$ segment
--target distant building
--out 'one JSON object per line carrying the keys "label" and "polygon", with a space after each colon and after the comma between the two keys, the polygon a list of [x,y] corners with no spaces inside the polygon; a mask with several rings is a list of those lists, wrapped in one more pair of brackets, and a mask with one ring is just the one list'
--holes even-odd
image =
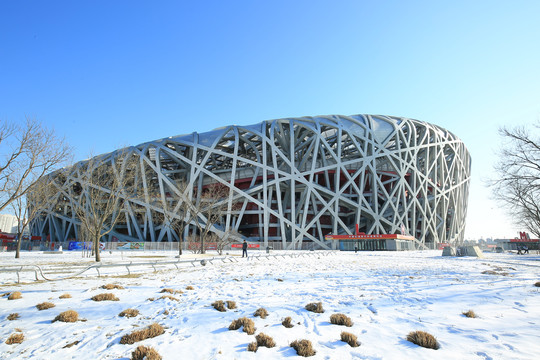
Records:
{"label": "distant building", "polygon": [[[377,115],[323,116],[277,119],[244,126],[227,126],[205,133],[195,133],[161,139],[96,157],[103,164],[111,163],[120,154],[126,152],[139,159],[137,167],[129,170],[146,179],[141,187],[145,194],[160,194],[160,202],[147,196],[135,202],[127,201],[123,210],[124,216],[105,240],[134,241],[178,241],[178,236],[163,222],[162,209],[157,203],[175,205],[185,196],[197,202],[207,187],[218,184],[231,190],[228,198],[216,199],[216,204],[228,204],[228,209],[211,231],[219,235],[232,228],[250,241],[287,249],[314,248],[337,248],[337,242],[324,239],[327,234],[339,235],[354,234],[356,228],[366,234],[402,234],[411,236],[423,244],[463,241],[470,179],[471,159],[465,145],[451,132],[435,125],[407,118]],[[33,233],[57,242],[79,237],[79,222],[71,204],[84,194],[85,183],[77,171],[85,166],[83,160],[66,171],[51,174],[59,188],[58,205],[47,210],[43,217],[32,223]],[[187,182],[191,191],[182,192],[178,185]],[[198,221],[206,221],[203,215]]]}
{"label": "distant building", "polygon": [[9,214],[0,214],[0,232],[11,233],[15,233],[17,230],[17,220],[16,216]]}

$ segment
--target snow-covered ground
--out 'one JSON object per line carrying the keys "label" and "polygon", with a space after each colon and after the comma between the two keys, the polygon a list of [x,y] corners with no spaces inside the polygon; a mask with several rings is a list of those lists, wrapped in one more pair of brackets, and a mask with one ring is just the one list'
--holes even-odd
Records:
{"label": "snow-covered ground", "polygon": [[[24,273],[20,284],[14,284],[16,273],[0,273],[0,295],[19,290],[23,298],[9,301],[6,295],[0,297],[0,359],[127,359],[139,344],[152,346],[166,359],[268,359],[298,357],[289,344],[296,339],[310,339],[316,352],[314,359],[540,359],[540,288],[533,286],[540,278],[540,255],[484,254],[485,258],[441,257],[441,251],[415,251],[410,252],[334,252],[328,255],[313,251],[307,256],[245,260],[235,253],[236,262],[215,261],[205,266],[170,266],[139,268],[137,274],[127,277],[126,268],[109,268],[107,276],[98,277],[96,271],[89,271],[74,279],[40,282],[32,281],[33,273]],[[13,253],[0,253],[1,266],[17,264],[39,264],[47,277],[61,277],[93,261],[81,258],[81,253],[54,254],[23,253],[20,260],[13,259]],[[133,261],[174,260],[174,252],[104,253],[104,263]],[[155,322],[167,328],[164,334],[132,345],[119,344],[121,336]],[[436,337],[441,346],[439,350],[426,349],[406,341],[407,333],[416,330],[427,331]],[[270,336],[277,342],[275,348],[261,348],[255,353],[247,351],[247,347],[261,331]],[[227,330],[232,321],[244,316],[253,319],[257,329],[254,336],[240,330]],[[84,321],[73,323],[51,322],[59,313],[69,309],[76,310]],[[347,314],[354,322],[352,328],[330,324],[330,316],[335,313]],[[238,309],[218,312],[210,305],[217,300],[235,300]],[[339,340],[342,330],[358,335],[361,346],[354,348]],[[17,329],[23,332],[25,339],[21,344],[8,345],[4,342]],[[113,292],[121,301],[92,301],[90,297],[105,292]],[[172,295],[180,300],[158,299],[163,288],[182,290],[182,294]],[[312,302],[322,302],[325,312],[320,314],[307,311],[304,306]],[[118,317],[119,312],[128,308],[139,309],[140,315],[133,318]],[[252,315],[261,306],[270,313],[265,320]],[[54,303],[55,307],[40,311],[34,306],[45,301]],[[111,283],[122,285],[126,289],[104,290],[99,287]],[[292,316],[294,327],[286,328],[280,324],[286,316]],[[479,317],[469,319],[461,313],[472,309]],[[9,321],[6,317],[17,312],[21,318]],[[67,292],[72,298],[58,298]],[[63,348],[78,340],[77,345]]]}

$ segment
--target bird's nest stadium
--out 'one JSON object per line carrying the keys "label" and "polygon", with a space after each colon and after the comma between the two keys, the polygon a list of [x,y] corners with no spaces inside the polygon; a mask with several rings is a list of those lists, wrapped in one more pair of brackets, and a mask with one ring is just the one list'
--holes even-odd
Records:
{"label": "bird's nest stadium", "polygon": [[[163,220],[164,207],[155,204],[179,203],[186,194],[195,203],[205,187],[219,184],[229,189],[227,198],[216,199],[216,204],[227,204],[210,231],[219,234],[233,229],[249,242],[258,242],[263,246],[278,242],[283,250],[307,248],[324,249],[336,248],[336,244],[324,239],[327,234],[354,234],[357,228],[365,234],[408,234],[422,244],[459,241],[463,239],[470,179],[471,159],[465,145],[451,132],[435,125],[413,119],[376,115],[331,115],[272,120],[244,126],[226,126],[209,132],[175,136],[123,149],[122,153],[137,158],[138,171],[151,181],[142,182],[144,196],[134,201],[127,199],[123,205],[121,218],[106,238],[109,242],[113,237],[122,241],[175,242],[180,238]],[[70,204],[77,201],[77,196],[72,190],[74,184],[86,185],[77,170],[85,162],[79,162],[68,169],[61,181],[56,181],[64,206],[52,206],[32,223],[33,233],[60,242],[79,237],[79,221]],[[121,150],[98,156],[102,164],[113,163]],[[178,184],[185,184],[196,191],[185,192]],[[149,193],[162,197],[160,203],[148,197]]]}

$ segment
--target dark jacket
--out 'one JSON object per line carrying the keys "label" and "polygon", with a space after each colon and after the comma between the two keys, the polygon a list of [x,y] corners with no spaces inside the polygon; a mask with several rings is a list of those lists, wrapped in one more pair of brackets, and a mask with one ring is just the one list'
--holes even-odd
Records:
{"label": "dark jacket", "polygon": [[242,245],[242,250],[247,250],[247,246],[248,248],[247,243],[248,242],[244,242]]}

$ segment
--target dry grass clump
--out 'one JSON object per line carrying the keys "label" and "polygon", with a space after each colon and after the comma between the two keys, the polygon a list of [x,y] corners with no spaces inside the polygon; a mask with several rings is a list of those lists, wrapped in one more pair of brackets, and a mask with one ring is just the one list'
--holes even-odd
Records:
{"label": "dry grass clump", "polygon": [[169,295],[162,295],[161,297],[156,300],[164,299],[168,299],[174,301],[179,301],[179,299]]}
{"label": "dry grass clump", "polygon": [[341,332],[341,341],[348,343],[351,347],[356,347],[360,346],[360,342],[357,340],[357,336],[351,333],[347,332]]}
{"label": "dry grass clump", "polygon": [[313,349],[312,344],[309,340],[304,339],[302,340],[296,340],[291,343],[290,346],[294,348],[299,356],[307,357],[316,355],[316,351]]}
{"label": "dry grass clump", "polygon": [[422,331],[413,331],[415,332],[410,332],[407,336],[407,341],[409,341],[417,345],[427,348],[435,349],[435,350],[439,349],[440,346],[434,336],[426,332]]}
{"label": "dry grass clump", "polygon": [[179,290],[175,290],[170,288],[165,288],[161,290],[160,293],[178,294],[183,294],[183,291]]}
{"label": "dry grass clump", "polygon": [[68,344],[67,344],[61,348],[70,348],[78,344],[80,341],[77,340],[72,342]]}
{"label": "dry grass clump", "polygon": [[11,334],[5,343],[9,345],[22,343],[24,339],[24,335],[21,333],[13,333],[15,334]]}
{"label": "dry grass clump", "polygon": [[131,334],[127,334],[123,336],[120,341],[120,344],[133,344],[140,341],[158,336],[164,333],[165,331],[163,327],[157,323],[154,323],[144,329],[132,332]]}
{"label": "dry grass clump", "polygon": [[69,294],[67,293],[59,296],[60,299],[70,298],[73,297]]}
{"label": "dry grass clump", "polygon": [[256,329],[254,325],[253,319],[252,321],[251,319],[244,317],[232,321],[228,329],[231,330],[237,330],[241,327],[243,327],[243,331],[250,335],[254,334]]}
{"label": "dry grass clump", "polygon": [[262,317],[260,318],[264,319],[268,316],[268,312],[267,310],[263,308],[258,308],[254,314],[255,317]]}
{"label": "dry grass clump", "polygon": [[347,326],[347,327],[351,327],[353,325],[353,321],[347,316],[341,313],[335,313],[337,314],[333,314],[330,316],[330,320],[331,324]]}
{"label": "dry grass clump", "polygon": [[295,325],[292,324],[292,319],[291,317],[287,317],[282,321],[282,325],[287,328],[291,328]]}
{"label": "dry grass clump", "polygon": [[12,300],[21,299],[22,297],[22,296],[21,292],[17,291],[13,291],[15,292],[11,292],[8,297],[8,300]]}
{"label": "dry grass clump", "polygon": [[139,345],[132,353],[131,359],[134,360],[161,360],[162,358],[159,354],[154,348],[147,346]]}
{"label": "dry grass clump", "polygon": [[78,319],[78,314],[76,311],[72,310],[68,310],[67,311],[60,313],[58,316],[57,315],[53,321],[54,322],[58,321],[65,322],[76,322]]}
{"label": "dry grass clump", "polygon": [[463,315],[469,318],[477,318],[477,316],[473,310],[469,310],[465,312],[462,312]]}
{"label": "dry grass clump", "polygon": [[221,312],[225,312],[226,310],[224,302],[221,300],[220,300],[213,302],[211,305],[217,310]]}
{"label": "dry grass clump", "polygon": [[48,302],[44,302],[39,304],[38,305],[37,303],[36,308],[41,311],[42,310],[48,309],[56,306],[55,305],[55,304]]}
{"label": "dry grass clump", "polygon": [[194,287],[190,285],[186,287],[186,290],[194,290]]}
{"label": "dry grass clump", "polygon": [[263,346],[269,348],[275,347],[277,345],[276,344],[272,337],[269,336],[263,333],[258,333],[260,334],[256,335],[256,342],[258,346]]}
{"label": "dry grass clump", "polygon": [[257,342],[252,342],[248,344],[247,351],[250,351],[255,352],[259,349],[258,348]]}
{"label": "dry grass clump", "polygon": [[237,308],[236,303],[235,301],[229,301],[231,300],[227,301],[226,302],[227,308],[230,309],[235,309]]}
{"label": "dry grass clump", "polygon": [[124,317],[128,318],[135,317],[140,314],[138,309],[132,309],[131,308],[121,311],[118,316],[120,317]]}
{"label": "dry grass clump", "polygon": [[99,294],[92,297],[91,300],[96,301],[119,301],[119,297],[118,299],[113,293],[101,293],[103,294]]}
{"label": "dry grass clump", "polygon": [[17,313],[12,313],[7,316],[7,320],[11,321],[14,320],[21,318],[19,317],[21,316]]}
{"label": "dry grass clump", "polygon": [[120,285],[116,284],[108,284],[100,286],[102,287],[100,288],[104,289],[109,290],[116,289],[124,289],[124,287]]}
{"label": "dry grass clump", "polygon": [[537,281],[534,285],[534,286],[539,287],[540,287],[540,281]]}
{"label": "dry grass clump", "polygon": [[324,313],[324,310],[321,302],[317,302],[319,303],[310,303],[305,306],[305,309],[312,312],[319,313]]}

